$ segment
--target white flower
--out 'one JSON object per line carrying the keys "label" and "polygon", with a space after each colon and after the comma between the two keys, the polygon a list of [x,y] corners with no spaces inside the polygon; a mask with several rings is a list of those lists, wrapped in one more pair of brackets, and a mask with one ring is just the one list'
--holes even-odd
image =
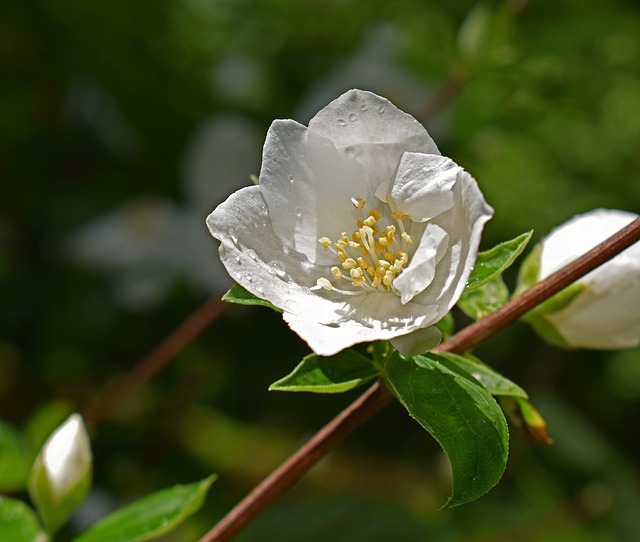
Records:
{"label": "white flower", "polygon": [[[584,288],[567,306],[557,312],[543,315],[554,327],[568,345],[577,348],[614,349],[634,347],[640,344],[640,242],[633,245],[603,265],[586,275],[577,282]],[[597,245],[637,218],[635,213],[616,210],[598,209],[575,217],[552,231],[542,242],[538,280],[542,280],[560,268]]]}
{"label": "white flower", "polygon": [[356,343],[389,339],[404,353],[411,354],[429,347],[436,334],[431,326],[442,318],[458,300],[475,260],[482,229],[492,213],[473,178],[448,158],[441,156],[431,137],[415,119],[397,109],[388,101],[370,92],[351,90],[322,109],[306,127],[292,120],[277,120],[271,125],[264,146],[259,185],[243,188],[232,195],[207,218],[210,232],[221,241],[220,256],[230,275],[249,291],[283,309],[284,320],[320,355],[331,355]]}
{"label": "white flower", "polygon": [[89,439],[80,415],[74,414],[49,437],[43,448],[41,458],[43,467],[54,497],[60,499],[67,495],[72,488],[90,472],[92,463]]}

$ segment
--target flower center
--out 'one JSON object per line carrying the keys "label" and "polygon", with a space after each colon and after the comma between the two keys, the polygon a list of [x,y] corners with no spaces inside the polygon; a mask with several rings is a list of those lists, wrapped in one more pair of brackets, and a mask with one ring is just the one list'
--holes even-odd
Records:
{"label": "flower center", "polygon": [[349,236],[344,231],[335,243],[327,237],[322,237],[318,240],[325,250],[331,250],[342,263],[331,268],[332,279],[338,282],[343,280],[351,283],[354,289],[345,290],[337,287],[328,278],[322,277],[318,279],[316,288],[320,287],[349,295],[357,295],[368,291],[397,292],[392,283],[402,272],[409,262],[408,245],[412,244],[412,239],[405,229],[404,222],[409,216],[391,212],[392,220],[382,216],[378,209],[372,208],[367,215],[364,209],[367,202],[359,197],[350,199],[356,209],[362,209],[363,219],[357,221],[357,229]]}

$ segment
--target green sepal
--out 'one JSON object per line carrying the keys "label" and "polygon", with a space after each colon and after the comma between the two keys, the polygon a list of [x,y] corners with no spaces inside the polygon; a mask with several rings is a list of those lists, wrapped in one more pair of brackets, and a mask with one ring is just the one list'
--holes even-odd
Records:
{"label": "green sepal", "polygon": [[510,295],[509,291],[500,274],[484,284],[477,288],[464,291],[457,304],[457,305],[466,315],[475,320],[478,320],[490,314],[500,308],[509,301]]}
{"label": "green sepal", "polygon": [[468,291],[478,288],[501,274],[514,263],[515,259],[520,255],[527,245],[531,238],[533,231],[529,231],[511,240],[499,244],[487,251],[482,252],[478,254],[473,270],[467,282],[466,289]]}
{"label": "green sepal", "polygon": [[311,354],[303,358],[299,365],[288,375],[272,384],[268,390],[282,391],[326,393],[339,393],[347,391],[362,385],[374,379],[380,375],[380,371],[376,368],[370,359],[352,350],[345,350],[333,356],[324,357]]}
{"label": "green sepal", "polygon": [[228,292],[223,295],[222,300],[227,302],[244,305],[255,305],[267,307],[279,312],[283,312],[282,310],[274,305],[270,302],[263,299],[259,298],[237,283],[230,288]]}
{"label": "green sepal", "polygon": [[0,496],[0,540],[8,542],[46,542],[48,539],[46,535],[42,530],[35,514],[33,510],[23,502],[15,499]]}
{"label": "green sepal", "polygon": [[201,481],[187,485],[178,485],[148,495],[116,511],[99,521],[79,536],[72,542],[141,542],[158,538],[172,531],[201,508],[210,487],[218,476],[212,475]]}
{"label": "green sepal", "polygon": [[479,382],[459,368],[454,370],[442,362],[442,358],[430,353],[407,359],[396,353],[389,357],[385,366],[385,379],[390,389],[413,418],[434,437],[446,453],[451,465],[453,481],[451,495],[446,506],[457,506],[476,499],[488,492],[500,479],[505,469],[508,452],[508,429],[502,410],[490,394]]}
{"label": "green sepal", "polygon": [[441,362],[446,366],[453,370],[456,368],[463,371],[474,378],[493,396],[509,396],[527,399],[528,395],[521,387],[499,373],[476,357],[469,354],[463,356],[450,353],[430,353],[430,357]]}

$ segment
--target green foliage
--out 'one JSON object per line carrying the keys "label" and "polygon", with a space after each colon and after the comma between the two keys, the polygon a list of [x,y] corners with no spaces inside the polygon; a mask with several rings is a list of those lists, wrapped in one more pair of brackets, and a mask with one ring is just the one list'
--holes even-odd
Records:
{"label": "green foliage", "polygon": [[497,245],[489,250],[479,253],[472,272],[468,280],[465,292],[468,292],[478,288],[501,275],[506,269],[510,267],[525,248],[531,238],[533,232],[530,231],[515,238]]}
{"label": "green foliage", "polygon": [[500,479],[505,469],[508,451],[508,430],[502,410],[484,387],[473,377],[459,368],[452,370],[441,362],[442,358],[429,354],[407,359],[396,353],[390,356],[385,367],[385,378],[390,388],[412,417],[436,439],[446,453],[451,465],[453,480],[452,492],[447,505],[456,506],[477,499],[491,489]]}
{"label": "green foliage", "polygon": [[201,508],[209,488],[217,477],[213,475],[201,481],[187,485],[178,485],[148,495],[116,511],[101,520],[79,536],[73,542],[140,542],[154,539],[169,533]]}
{"label": "green foliage", "polygon": [[28,456],[24,439],[20,432],[7,423],[0,420],[0,491],[8,491],[25,490],[32,459]]}
{"label": "green foliage", "polygon": [[501,307],[509,301],[510,295],[509,291],[501,276],[498,275],[479,287],[471,290],[465,291],[460,298],[457,305],[462,311],[474,320],[478,320],[490,314]]}
{"label": "green foliage", "polygon": [[371,360],[352,350],[347,349],[331,357],[323,357],[311,354],[303,358],[300,364],[288,375],[272,384],[268,390],[303,392],[302,391],[318,393],[338,393],[350,390],[366,383],[380,375],[380,371],[373,365]]}
{"label": "green foliage", "polygon": [[18,500],[6,497],[0,497],[0,540],[8,542],[46,542],[46,535],[42,532],[35,514],[26,504]]}
{"label": "green foliage", "polygon": [[236,283],[229,290],[222,298],[223,301],[244,305],[256,305],[270,308],[278,312],[282,312],[282,310],[276,307],[270,302],[257,297],[240,285]]}
{"label": "green foliage", "polygon": [[467,373],[477,380],[491,395],[498,396],[509,396],[527,399],[528,395],[522,388],[493,369],[474,356],[467,354],[465,356],[449,353],[430,353],[429,357],[443,364],[453,370],[461,370],[464,377]]}

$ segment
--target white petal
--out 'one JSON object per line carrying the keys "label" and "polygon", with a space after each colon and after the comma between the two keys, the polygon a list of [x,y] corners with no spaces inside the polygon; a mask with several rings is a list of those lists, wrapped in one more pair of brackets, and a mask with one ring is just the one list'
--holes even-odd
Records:
{"label": "white petal", "polygon": [[451,208],[453,204],[453,195],[452,190],[458,174],[464,170],[450,159],[439,155],[411,153],[405,153],[402,157],[396,176],[388,196],[378,191],[377,196],[389,203],[395,212],[408,215],[415,221],[424,221],[432,218]]}
{"label": "white petal", "polygon": [[448,234],[437,224],[429,223],[426,228],[415,252],[412,256],[409,266],[396,278],[393,284],[401,294],[401,301],[404,305],[421,292],[425,290],[434,279],[436,272],[436,266],[443,257],[448,247]]}
{"label": "white petal", "polygon": [[414,303],[437,304],[440,308],[439,318],[443,317],[453,306],[461,295],[476,259],[484,224],[493,216],[493,210],[486,202],[474,178],[465,171],[459,171],[453,188],[454,204],[452,208],[431,221],[449,234],[448,250],[437,265],[435,277],[429,286],[412,300]]}
{"label": "white petal", "polygon": [[420,329],[408,334],[391,339],[391,344],[402,354],[407,357],[412,357],[428,351],[438,345],[442,338],[442,333],[436,326],[431,326],[426,328]]}
{"label": "white petal", "polygon": [[271,124],[264,147],[262,167],[260,177],[262,193],[267,204],[274,231],[278,234],[285,244],[306,255],[311,262],[330,264],[332,255],[323,249],[317,240],[321,237],[328,237],[336,242],[342,232],[352,230],[358,216],[351,202],[352,197],[370,198],[362,165],[336,149],[330,140],[293,121],[278,120]]}
{"label": "white petal", "polygon": [[431,154],[440,154],[434,142],[422,125],[410,115],[399,110],[387,100],[370,92],[353,89],[345,93],[321,110],[309,123],[310,129],[332,140],[337,148],[355,158],[363,164],[367,173],[370,186],[375,190],[380,184],[384,184],[388,190],[396,168],[403,153],[409,151]]}

